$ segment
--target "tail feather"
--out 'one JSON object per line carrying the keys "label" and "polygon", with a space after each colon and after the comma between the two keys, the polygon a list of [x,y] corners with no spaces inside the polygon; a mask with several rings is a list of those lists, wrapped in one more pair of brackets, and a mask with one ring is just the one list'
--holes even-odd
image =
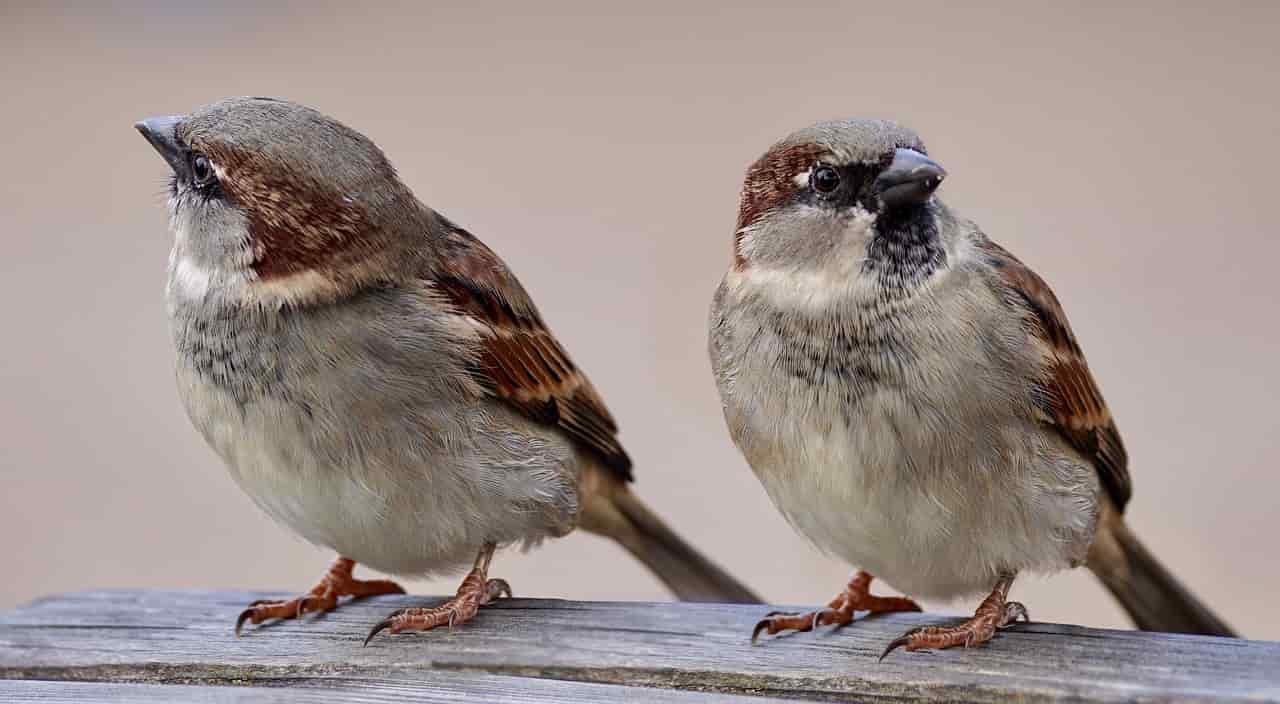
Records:
{"label": "tail feather", "polygon": [[1097,536],[1088,556],[1087,565],[1119,602],[1140,630],[1236,637],[1236,633],[1206,605],[1198,599],[1151,554],[1124,522],[1118,512],[1108,508],[1100,518]]}
{"label": "tail feather", "polygon": [[626,486],[616,482],[608,482],[607,489],[595,492],[585,503],[581,526],[590,531],[614,539],[658,577],[680,600],[694,602],[763,603],[759,596],[700,553],[675,533],[634,494]]}

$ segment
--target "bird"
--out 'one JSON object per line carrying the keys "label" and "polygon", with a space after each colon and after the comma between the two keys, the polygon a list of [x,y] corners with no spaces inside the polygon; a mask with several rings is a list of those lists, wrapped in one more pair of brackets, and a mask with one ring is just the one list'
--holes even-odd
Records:
{"label": "bird", "polygon": [[[1174,577],[1141,542],[1123,518],[1133,490],[1127,455],[1114,421],[1058,299],[1043,278],[944,203],[936,192],[948,172],[929,155],[917,133],[891,121],[861,118],[817,123],[781,139],[747,169],[739,203],[731,264],[714,294],[709,319],[709,355],[729,434],[781,514],[816,546],[859,569],[826,608],[809,613],[770,613],[756,625],[751,638],[852,622],[855,612],[919,611],[915,598],[953,600],[986,594],[973,616],[957,626],[923,626],[893,640],[883,652],[980,645],[1017,620],[1030,620],[1025,605],[1008,599],[1012,583],[1022,573],[1050,573],[1083,565],[1091,569],[1141,629],[1232,636],[1233,630]],[[875,596],[869,588],[878,577],[907,597]]]}
{"label": "bird", "polygon": [[338,554],[314,588],[293,599],[255,601],[239,615],[234,628],[334,609],[342,599],[404,592],[394,580],[357,580],[352,572],[359,563],[393,576],[429,576],[469,570],[454,596],[438,607],[399,610],[376,624],[367,636],[466,623],[483,606],[512,592],[508,582],[488,575],[495,550],[508,545],[531,547],[580,527],[616,541],[685,601],[759,602],[759,597],[681,538],[631,490],[632,462],[619,440],[617,425],[598,392],[551,333],[529,295],[505,263],[473,235],[417,199],[373,140],[313,108],[274,98],[236,97],[212,103],[187,114],[149,118],[134,125],[169,165],[168,212],[172,240],[165,296],[179,393],[188,417],[240,486],[264,512],[308,541]]}

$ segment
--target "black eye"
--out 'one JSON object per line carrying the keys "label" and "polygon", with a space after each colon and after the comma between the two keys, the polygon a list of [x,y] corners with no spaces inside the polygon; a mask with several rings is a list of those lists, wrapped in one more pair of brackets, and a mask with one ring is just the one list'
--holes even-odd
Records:
{"label": "black eye", "polygon": [[215,174],[211,163],[208,158],[201,154],[195,154],[192,159],[191,166],[194,184],[197,186],[205,186],[212,182],[215,178]]}
{"label": "black eye", "polygon": [[812,188],[817,192],[821,194],[829,194],[835,191],[840,185],[841,181],[841,177],[839,173],[835,168],[825,165],[818,165],[812,172],[810,176],[810,183]]}

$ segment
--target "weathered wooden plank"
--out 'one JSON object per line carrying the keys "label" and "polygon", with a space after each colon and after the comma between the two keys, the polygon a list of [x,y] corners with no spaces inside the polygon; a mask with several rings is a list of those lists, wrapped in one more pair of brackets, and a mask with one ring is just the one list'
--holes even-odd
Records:
{"label": "weathered wooden plank", "polygon": [[475,621],[455,631],[378,637],[367,649],[359,645],[368,628],[393,608],[435,604],[439,600],[412,596],[383,597],[350,604],[322,617],[252,629],[237,640],[230,629],[237,613],[258,594],[223,592],[96,592],[46,598],[0,616],[0,678],[155,683],[281,685],[324,677],[392,679],[411,673],[473,673],[678,690],[836,700],[857,697],[983,701],[1074,699],[1105,701],[1164,699],[1227,701],[1280,701],[1280,643],[1089,629],[1049,624],[1019,625],[983,648],[928,653],[896,652],[880,664],[876,659],[885,644],[907,627],[946,620],[929,614],[901,614],[865,619],[843,629],[777,638],[752,647],[747,636],[763,608],[725,605],[609,603],[515,599],[486,607]]}
{"label": "weathered wooden plank", "polygon": [[691,692],[488,674],[427,671],[418,676],[301,678],[287,680],[289,686],[196,685],[20,680],[0,681],[0,701],[9,704],[81,704],[88,701],[106,704],[153,704],[164,702],[199,704],[245,703],[252,704],[404,704],[408,702],[428,704],[455,704],[459,702],[481,702],[485,704],[551,704],[559,702],[596,702],[602,704],[649,702],[656,704],[758,704],[771,699],[731,695]]}

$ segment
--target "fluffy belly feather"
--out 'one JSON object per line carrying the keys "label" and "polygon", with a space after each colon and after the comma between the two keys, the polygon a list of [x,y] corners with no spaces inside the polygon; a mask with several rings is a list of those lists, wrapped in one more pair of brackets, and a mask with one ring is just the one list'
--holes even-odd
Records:
{"label": "fluffy belly feather", "polygon": [[569,531],[576,514],[576,495],[570,472],[572,459],[567,448],[556,454],[554,446],[542,445],[544,455],[504,457],[500,452],[486,452],[486,462],[468,460],[476,455],[457,447],[468,439],[459,435],[451,452],[432,453],[394,435],[386,440],[373,433],[352,438],[357,420],[342,421],[352,427],[336,429],[299,411],[293,403],[265,397],[242,406],[217,387],[202,382],[196,374],[179,370],[179,386],[192,421],[226,464],[232,477],[263,511],[309,541],[378,570],[404,576],[449,573],[469,566],[484,543],[534,542]]}
{"label": "fluffy belly feather", "polygon": [[[782,422],[767,428],[743,428],[752,437],[738,439],[771,499],[794,526],[818,546],[877,576],[911,596],[945,600],[988,591],[1002,573],[1061,569],[1080,562],[1092,536],[1097,479],[1088,468],[1064,455],[1054,459],[1053,448],[1031,446],[1021,440],[1038,435],[1020,432],[1011,418],[1006,426],[928,428],[908,400],[891,391],[881,391],[866,397],[854,422],[846,424],[837,413],[778,412]],[[943,432],[967,433],[967,440],[948,447]]]}

